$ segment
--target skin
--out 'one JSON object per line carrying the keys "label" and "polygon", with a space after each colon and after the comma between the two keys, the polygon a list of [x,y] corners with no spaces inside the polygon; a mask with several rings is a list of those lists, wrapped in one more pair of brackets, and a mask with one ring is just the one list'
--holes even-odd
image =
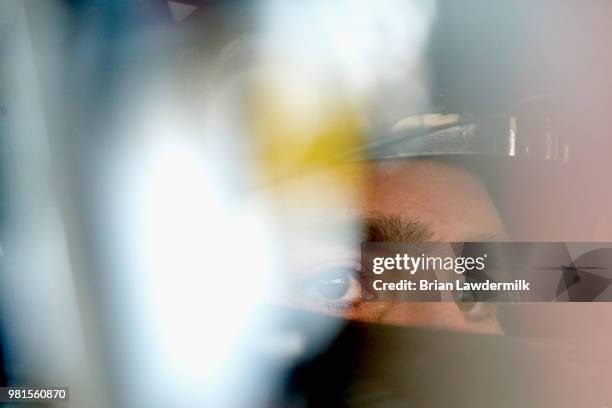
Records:
{"label": "skin", "polygon": [[[478,178],[466,171],[457,167],[431,160],[417,160],[415,161],[397,161],[367,165],[369,177],[365,178],[366,198],[362,211],[372,213],[388,215],[397,214],[407,215],[429,226],[434,235],[434,240],[445,242],[455,242],[488,239],[499,239],[505,235],[501,219],[486,190]],[[466,312],[460,310],[454,302],[431,303],[401,302],[388,306],[380,318],[383,322],[401,325],[428,326],[465,331],[488,332],[499,332],[500,328],[494,314],[494,309],[488,305],[481,304]]]}
{"label": "skin", "polygon": [[[445,242],[496,240],[504,239],[505,233],[500,217],[485,188],[477,177],[465,170],[439,161],[419,159],[359,163],[308,173],[274,188],[275,199],[286,236],[291,237],[285,245],[288,261],[289,287],[294,287],[293,283],[316,278],[323,266],[358,259],[360,238],[356,233],[340,240],[328,239],[327,225],[374,215],[379,217],[394,216],[425,224],[433,235],[433,240]],[[289,291],[285,305],[338,315],[351,319],[397,325],[414,326],[469,332],[499,333],[500,329],[493,304],[473,304],[461,310],[455,302],[357,302],[348,307],[317,298],[316,290],[306,289],[310,296],[301,296],[300,291]]]}

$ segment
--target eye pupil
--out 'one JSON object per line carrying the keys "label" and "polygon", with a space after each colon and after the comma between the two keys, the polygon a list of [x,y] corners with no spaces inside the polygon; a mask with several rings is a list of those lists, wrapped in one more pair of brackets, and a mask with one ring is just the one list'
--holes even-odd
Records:
{"label": "eye pupil", "polygon": [[317,283],[316,287],[321,296],[330,300],[338,299],[345,295],[348,292],[350,283],[348,274],[344,271],[334,271],[321,278]]}

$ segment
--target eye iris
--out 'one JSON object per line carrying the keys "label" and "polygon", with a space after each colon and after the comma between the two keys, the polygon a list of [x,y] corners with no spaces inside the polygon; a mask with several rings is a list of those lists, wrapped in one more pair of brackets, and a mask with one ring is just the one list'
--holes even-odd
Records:
{"label": "eye iris", "polygon": [[346,272],[340,271],[332,273],[320,280],[317,284],[317,289],[320,294],[324,297],[331,300],[339,299],[343,296],[348,292],[350,283],[349,278]]}

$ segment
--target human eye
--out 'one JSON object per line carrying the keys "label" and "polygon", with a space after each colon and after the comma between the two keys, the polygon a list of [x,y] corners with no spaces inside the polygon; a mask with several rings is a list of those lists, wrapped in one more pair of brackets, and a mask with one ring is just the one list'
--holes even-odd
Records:
{"label": "human eye", "polygon": [[308,302],[314,303],[317,305],[322,305],[330,309],[344,309],[357,307],[367,296],[362,289],[361,270],[359,263],[347,261],[345,262],[333,262],[320,265],[315,268],[309,273],[309,277],[300,282],[299,288]]}
{"label": "human eye", "polygon": [[480,321],[490,319],[495,319],[497,310],[496,305],[493,303],[474,300],[473,296],[469,293],[462,292],[461,294],[457,294],[455,295],[457,307],[462,311],[467,319],[471,321]]}

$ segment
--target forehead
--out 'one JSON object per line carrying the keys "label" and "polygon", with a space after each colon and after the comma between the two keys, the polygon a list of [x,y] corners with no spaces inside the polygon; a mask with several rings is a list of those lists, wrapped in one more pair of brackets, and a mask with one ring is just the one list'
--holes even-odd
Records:
{"label": "forehead", "polygon": [[489,235],[503,235],[503,227],[498,213],[488,193],[480,179],[465,169],[439,161],[426,159],[415,160],[380,162],[368,164],[367,177],[364,178],[364,197],[362,211],[388,215],[399,215],[420,221],[430,226],[437,239],[445,241],[461,241]]}
{"label": "forehead", "polygon": [[503,227],[496,209],[487,191],[477,176],[459,167],[432,159],[401,160],[362,162],[340,165],[314,171],[306,171],[281,183],[273,188],[275,200],[279,205],[280,214],[287,216],[308,229],[313,229],[315,225],[324,225],[328,221],[360,218],[364,216],[397,216],[427,224],[434,233],[434,239],[446,241],[462,241],[490,235],[503,235]]}

